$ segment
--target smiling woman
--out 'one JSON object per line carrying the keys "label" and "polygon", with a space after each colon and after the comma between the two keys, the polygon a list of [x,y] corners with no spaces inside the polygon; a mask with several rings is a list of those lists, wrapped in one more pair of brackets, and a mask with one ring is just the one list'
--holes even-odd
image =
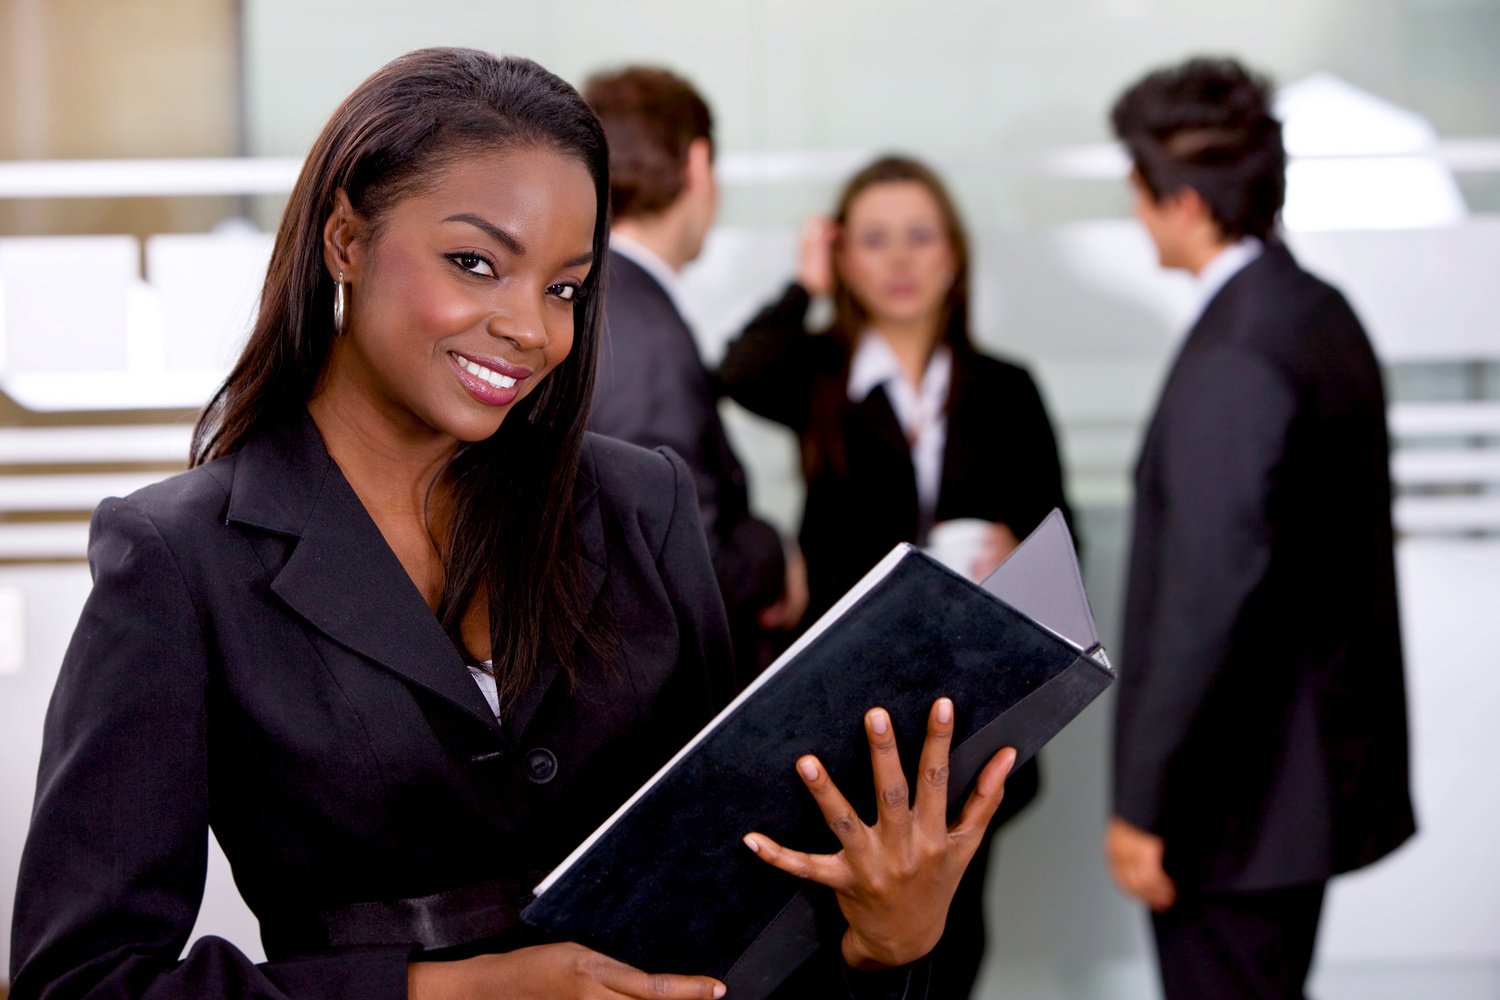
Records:
{"label": "smiling woman", "polygon": [[[365,218],[341,189],[323,231],[324,267],[336,276],[348,303],[344,329],[332,342],[324,373],[307,405],[328,449],[431,607],[439,608],[446,585],[438,537],[453,523],[452,495],[431,485],[461,445],[494,438],[510,414],[568,359],[573,348],[576,298],[590,274],[596,210],[590,174],[578,157],[544,146],[533,145],[479,153],[441,168],[426,188],[398,202],[378,219]],[[480,601],[452,602],[461,646],[476,664],[492,660],[492,623],[504,619]],[[512,531],[484,556],[497,569],[527,548]],[[509,671],[499,681],[502,695],[511,696],[528,681],[524,673]],[[511,438],[536,435],[534,423],[506,433]],[[451,551],[485,538],[449,538]],[[414,469],[416,476],[391,476],[402,464]]]}
{"label": "smiling woman", "polygon": [[419,439],[444,455],[461,442],[481,441],[495,434],[511,408],[568,357],[573,345],[575,296],[589,273],[595,214],[589,172],[576,158],[546,148],[525,148],[486,154],[448,166],[428,189],[397,204],[374,232],[341,191],[324,231],[327,267],[342,276],[349,304],[347,329],[333,344],[324,381],[312,399],[312,411],[320,426],[344,418],[351,433],[365,436],[377,425],[405,439]]}
{"label": "smiling woman", "polygon": [[[331,268],[343,276],[351,312],[343,335],[334,341],[326,378],[314,398],[314,417],[337,414],[345,404],[373,410],[355,416],[366,429],[380,423],[402,436],[416,435],[445,452],[461,441],[482,441],[497,431],[511,404],[524,397],[573,350],[573,299],[588,274],[595,223],[588,172],[578,160],[544,148],[524,148],[451,165],[427,191],[401,202],[375,233],[341,192],[327,224],[326,253]],[[448,214],[462,204],[478,210]],[[416,379],[413,372],[429,372],[429,378]]]}
{"label": "smiling woman", "polygon": [[[568,85],[527,60],[499,60],[471,50],[428,50],[399,59],[372,76],[342,104],[315,143],[287,206],[262,297],[262,309],[245,353],[200,420],[194,442],[195,462],[228,455],[267,418],[309,412],[334,460],[449,633],[472,660],[507,664],[497,682],[504,702],[529,686],[547,655],[571,674],[578,635],[596,654],[608,652],[609,622],[583,608],[572,511],[551,500],[571,494],[592,383],[599,312],[591,261],[602,258],[608,190],[607,149],[596,120]],[[470,363],[518,380],[518,387],[496,389],[457,362],[465,349]],[[333,326],[335,299],[346,304],[342,333]],[[517,467],[529,473],[499,488]]]}
{"label": "smiling woman", "polygon": [[[338,108],[307,159],[277,236],[256,326],[240,360],[199,420],[190,472],[98,507],[89,544],[94,584],[63,665],[46,723],[37,801],[17,888],[12,985],[15,1000],[93,995],[165,998],[710,998],[724,986],[689,969],[648,975],[574,943],[545,940],[518,920],[527,891],[713,715],[731,685],[727,630],[687,468],[675,457],[584,434],[599,332],[608,189],[607,153],[598,120],[571,87],[533,63],[466,50],[415,51],[374,74]],[[911,969],[878,974],[923,956],[1001,792],[1007,756],[993,762],[954,829],[943,815],[890,805],[873,830],[841,821],[846,851],[812,861],[761,836],[751,842],[764,861],[831,885],[846,917],[816,961],[842,992],[920,989]],[[212,828],[260,925],[268,962],[256,965],[228,941],[202,938],[183,956],[202,895],[208,829]],[[877,775],[900,777],[894,739],[878,709],[867,718]],[[952,703],[935,708],[924,756],[945,772]],[[804,757],[808,786],[830,817],[846,811],[829,776]]]}

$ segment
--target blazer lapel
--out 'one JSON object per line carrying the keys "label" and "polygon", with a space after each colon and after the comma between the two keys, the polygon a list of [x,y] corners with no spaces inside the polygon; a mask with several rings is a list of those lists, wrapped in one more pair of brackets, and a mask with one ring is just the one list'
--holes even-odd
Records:
{"label": "blazer lapel", "polygon": [[[1002,449],[1012,428],[1001,426],[997,427],[982,414],[969,414],[974,380],[971,375],[971,366],[964,363],[960,354],[954,351],[948,397],[945,410],[945,436],[938,494],[934,508],[934,521],[941,520],[948,516],[947,509],[962,492],[961,485],[964,477],[974,475],[966,451],[969,442],[962,435],[966,428],[990,426],[994,434],[993,441],[997,449]],[[990,461],[1004,461],[998,455]]]}
{"label": "blazer lapel", "polygon": [[911,447],[883,385],[879,385],[872,389],[863,400],[852,403],[853,412],[858,420],[879,443],[880,447],[891,455],[894,471],[904,467],[912,479],[912,496],[915,497],[915,475],[911,461]]}
{"label": "blazer lapel", "polygon": [[299,422],[250,441],[239,458],[228,514],[229,520],[300,538],[271,585],[272,590],[298,615],[341,645],[449,701],[491,728],[499,726],[458,652],[325,448],[312,420],[304,413]]}
{"label": "blazer lapel", "polygon": [[893,517],[898,511],[903,533],[915,541],[921,542],[927,526],[923,524],[911,447],[884,386],[876,386],[861,402],[853,404],[853,412],[867,433],[873,436],[882,454],[888,456],[888,464],[883,476],[885,491],[880,503],[890,506]]}

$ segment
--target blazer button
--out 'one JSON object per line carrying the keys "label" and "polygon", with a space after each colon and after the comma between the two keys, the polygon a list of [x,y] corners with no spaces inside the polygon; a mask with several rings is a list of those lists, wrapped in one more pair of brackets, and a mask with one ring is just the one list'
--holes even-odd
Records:
{"label": "blazer button", "polygon": [[549,750],[545,748],[536,748],[528,752],[526,758],[526,768],[528,779],[537,784],[544,784],[550,782],[556,774],[558,765],[555,755]]}

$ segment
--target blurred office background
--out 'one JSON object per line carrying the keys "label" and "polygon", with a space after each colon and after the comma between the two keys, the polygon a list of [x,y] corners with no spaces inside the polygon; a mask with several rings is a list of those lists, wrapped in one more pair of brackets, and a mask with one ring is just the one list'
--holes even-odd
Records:
{"label": "blurred office background", "polygon": [[[593,70],[639,61],[666,64],[695,81],[718,115],[721,225],[687,278],[689,307],[710,361],[742,320],[789,277],[800,219],[829,208],[840,181],[875,151],[906,150],[932,161],[952,182],[974,239],[979,342],[1034,367],[1060,427],[1071,494],[1082,516],[1090,591],[1106,642],[1117,639],[1130,472],[1141,427],[1190,307],[1187,279],[1158,272],[1148,241],[1130,219],[1121,158],[1106,139],[1105,108],[1143,70],[1197,52],[1234,53],[1276,77],[1293,161],[1287,218],[1289,241],[1306,265],[1341,285],[1359,309],[1387,366],[1398,488],[1399,561],[1412,713],[1419,837],[1382,865],[1334,883],[1312,985],[1322,1000],[1500,999],[1500,756],[1493,739],[1500,708],[1500,264],[1500,0],[925,0],[749,0],[438,3],[405,0],[0,0],[0,981],[8,965],[11,900],[32,797],[43,709],[87,584],[86,515],[101,496],[125,492],[182,467],[193,412],[224,372],[248,324],[277,215],[301,157],[338,99],[387,59],[420,44],[465,44],[530,56],[577,83]],[[1045,795],[1003,841],[990,885],[992,943],[980,995],[1011,1000],[1145,1000],[1156,992],[1143,915],[1113,893],[1097,848],[1107,808],[1108,704],[1095,705],[1045,753]],[[800,501],[791,445],[778,431],[725,407],[751,468],[757,506],[791,531]],[[258,955],[256,927],[216,854],[199,931],[224,934]]]}

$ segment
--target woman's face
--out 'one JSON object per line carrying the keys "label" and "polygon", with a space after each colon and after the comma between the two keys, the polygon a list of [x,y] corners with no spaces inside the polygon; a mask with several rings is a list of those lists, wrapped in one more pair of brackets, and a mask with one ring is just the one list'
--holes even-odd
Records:
{"label": "woman's face", "polygon": [[545,147],[466,155],[434,173],[432,184],[394,204],[375,230],[356,219],[342,242],[337,210],[326,231],[330,256],[344,246],[348,309],[345,332],[335,339],[319,394],[333,394],[361,420],[381,421],[399,434],[456,443],[481,440],[494,434],[512,407],[567,358],[573,342],[576,298],[591,267],[596,206],[593,179],[580,160]]}
{"label": "woman's face", "polygon": [[858,194],[849,206],[835,257],[840,278],[876,326],[930,321],[935,325],[955,276],[955,255],[938,201],[926,186],[916,181],[894,181],[874,184]]}

